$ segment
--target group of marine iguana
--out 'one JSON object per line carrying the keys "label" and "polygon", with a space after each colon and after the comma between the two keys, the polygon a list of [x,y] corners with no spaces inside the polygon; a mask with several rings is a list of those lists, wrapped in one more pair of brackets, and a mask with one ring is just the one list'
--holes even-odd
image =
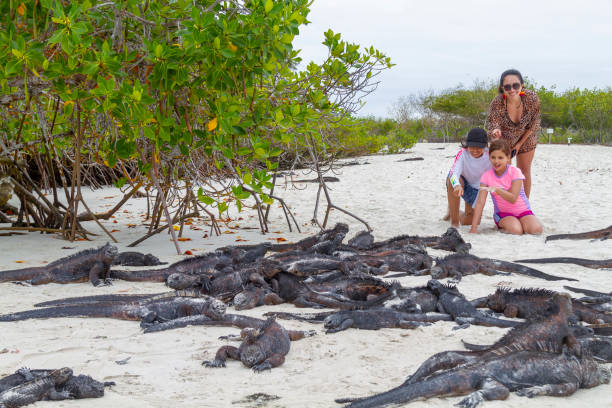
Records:
{"label": "group of marine iguana", "polygon": [[[35,305],[36,309],[0,315],[0,322],[57,317],[101,317],[140,321],[145,333],[157,332],[191,325],[230,326],[241,328],[240,347],[224,346],[217,351],[214,360],[202,362],[207,367],[225,367],[227,358],[237,360],[257,372],[277,367],[283,363],[293,341],[314,335],[316,331],[287,331],[276,319],[292,319],[323,324],[327,334],[353,328],[375,330],[383,328],[411,329],[441,321],[454,321],[460,329],[472,324],[512,329],[497,342],[489,346],[466,345],[470,350],[439,353],[431,357],[403,384],[394,389],[371,397],[336,400],[352,407],[377,407],[437,396],[470,394],[459,405],[472,408],[484,400],[506,398],[510,390],[531,397],[537,395],[569,395],[577,389],[610,382],[610,371],[597,362],[612,362],[612,339],[604,336],[612,334],[612,294],[565,287],[588,295],[579,299],[544,289],[500,289],[486,297],[469,301],[458,289],[457,284],[464,275],[479,273],[490,275],[516,273],[547,280],[576,280],[550,275],[517,263],[477,257],[469,253],[471,247],[453,227],[441,236],[425,237],[402,235],[377,243],[369,232],[361,232],[343,245],[349,226],[339,223],[333,228],[294,243],[227,246],[203,255],[193,256],[162,268],[114,269],[114,265],[153,266],[164,265],[152,254],[121,253],[112,245],[86,250],[43,266],[0,272],[0,282],[19,281],[30,284],[90,282],[94,285],[111,284],[112,280],[164,282],[175,291],[155,294],[105,295],[60,299]],[[19,372],[13,375],[25,380],[15,391],[19,401],[31,400],[23,395],[42,395],[32,400],[61,398],[65,376],[61,370],[42,370],[45,374],[28,380]],[[227,305],[233,305],[236,311],[287,302],[299,307],[328,308],[336,310],[318,313],[267,313],[265,320],[226,312]],[[384,278],[432,275],[426,286],[410,288]],[[16,398],[7,390],[0,393],[0,408],[23,406],[2,398]],[[427,252],[427,247],[455,252],[442,258],[432,258]],[[37,381],[45,386],[23,386]],[[451,278],[447,285],[437,280]]]}

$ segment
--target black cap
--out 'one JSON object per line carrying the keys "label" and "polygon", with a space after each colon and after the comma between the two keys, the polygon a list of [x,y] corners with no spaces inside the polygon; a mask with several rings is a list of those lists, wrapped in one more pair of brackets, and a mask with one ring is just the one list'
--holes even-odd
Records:
{"label": "black cap", "polygon": [[486,131],[481,128],[472,128],[468,133],[466,144],[467,147],[478,147],[482,148],[486,147],[488,142],[487,135]]}

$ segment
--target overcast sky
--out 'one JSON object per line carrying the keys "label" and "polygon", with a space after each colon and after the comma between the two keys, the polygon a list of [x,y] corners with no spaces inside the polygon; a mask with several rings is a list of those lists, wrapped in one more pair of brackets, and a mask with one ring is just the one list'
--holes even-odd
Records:
{"label": "overcast sky", "polygon": [[539,85],[549,86],[556,85],[557,89],[607,87],[612,85],[612,0],[521,0],[507,1],[485,0],[315,0],[308,18],[311,24],[302,27],[294,43],[305,61],[321,62],[327,56],[326,49],[322,44],[324,32],[330,28],[349,42],[377,48],[390,57],[395,66],[378,77],[381,81],[378,89],[366,99],[367,104],[358,115],[389,116],[389,108],[399,98],[431,89],[438,90],[453,87],[461,83],[469,86],[476,80],[498,80],[501,72],[510,67],[516,68]]}

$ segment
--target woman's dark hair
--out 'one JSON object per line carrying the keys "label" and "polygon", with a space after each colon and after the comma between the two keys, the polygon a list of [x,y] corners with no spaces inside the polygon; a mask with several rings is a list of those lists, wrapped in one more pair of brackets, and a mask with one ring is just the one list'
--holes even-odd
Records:
{"label": "woman's dark hair", "polygon": [[510,146],[506,140],[502,139],[498,139],[496,140],[491,142],[489,146],[489,155],[493,152],[497,150],[503,151],[506,156],[511,157],[511,151]]}
{"label": "woman's dark hair", "polygon": [[499,83],[498,91],[501,95],[503,92],[503,81],[506,76],[511,75],[516,75],[519,79],[522,86],[524,83],[523,77],[519,71],[515,69],[509,69],[505,71],[501,74],[501,75]]}

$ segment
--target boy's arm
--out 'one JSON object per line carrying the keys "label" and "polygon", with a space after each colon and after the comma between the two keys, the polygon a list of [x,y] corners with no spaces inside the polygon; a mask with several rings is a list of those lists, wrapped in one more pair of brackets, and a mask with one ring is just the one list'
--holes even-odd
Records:
{"label": "boy's arm", "polygon": [[463,155],[467,152],[462,152],[460,156],[457,158],[450,171],[449,178],[450,183],[456,195],[460,197],[463,193],[463,189],[461,184],[460,179],[463,169],[463,160],[464,156]]}
{"label": "boy's arm", "polygon": [[470,233],[477,233],[477,228],[480,223],[487,196],[487,190],[485,190],[486,185],[482,184],[481,183],[481,187],[479,191],[478,197],[475,204],[474,211]]}
{"label": "boy's arm", "polygon": [[509,190],[505,190],[501,187],[497,187],[494,192],[499,195],[503,199],[511,203],[515,203],[518,198],[523,183],[523,179],[517,179],[513,180],[512,184]]}

